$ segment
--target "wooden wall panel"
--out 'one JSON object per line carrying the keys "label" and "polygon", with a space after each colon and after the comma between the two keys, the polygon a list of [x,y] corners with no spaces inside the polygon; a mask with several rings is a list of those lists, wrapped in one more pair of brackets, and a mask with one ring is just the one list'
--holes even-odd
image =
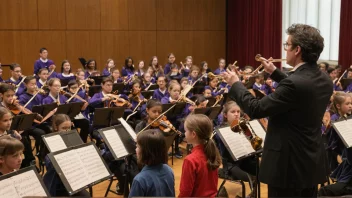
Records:
{"label": "wooden wall panel", "polygon": [[104,30],[128,30],[128,1],[126,0],[102,0],[101,2],[100,0],[101,8],[101,29]]}
{"label": "wooden wall panel", "polygon": [[66,34],[66,46],[67,58],[71,63],[72,68],[75,70],[82,67],[78,59],[79,57],[83,57],[87,60],[89,59],[93,59],[97,60],[98,70],[102,71],[104,66],[102,65],[101,56],[101,46],[100,37],[101,39],[100,31],[67,31]]}
{"label": "wooden wall panel", "polygon": [[0,62],[3,64],[8,64],[16,62],[20,64],[22,64],[21,44],[20,35],[20,31],[0,31],[0,41],[1,45],[0,50]]}
{"label": "wooden wall panel", "polygon": [[21,31],[21,51],[23,62],[21,65],[26,67],[21,68],[24,72],[33,73],[34,63],[39,57],[39,49],[43,47],[48,48],[48,57],[53,60],[56,66],[56,71],[60,70],[59,68],[61,64],[62,60],[66,59],[66,48],[65,50],[66,42],[66,37],[64,31]]}
{"label": "wooden wall panel", "polygon": [[226,58],[224,57],[225,53],[225,49],[224,47],[225,45],[226,35],[225,31],[194,31],[193,34],[193,47],[192,54],[194,58],[193,64],[199,65],[201,61],[207,61],[210,68],[214,70],[217,69],[218,65],[218,59],[221,58]]}
{"label": "wooden wall panel", "polygon": [[39,29],[52,29],[56,30],[61,29],[66,29],[66,2],[63,0],[38,0],[38,21]]}
{"label": "wooden wall panel", "polygon": [[88,29],[95,30],[99,30],[100,28],[100,1],[98,0],[66,0],[66,11],[67,29],[72,30],[84,30]]}
{"label": "wooden wall panel", "polygon": [[18,0],[0,0],[0,29],[6,30],[7,29],[19,29],[20,27],[20,17],[19,13],[20,1]]}
{"label": "wooden wall panel", "polygon": [[101,34],[101,48],[102,66],[106,63],[105,61],[110,58],[114,59],[115,63],[116,66],[121,69],[123,64],[124,64],[124,59],[130,55],[129,35],[129,31],[102,31]]}
{"label": "wooden wall panel", "polygon": [[38,9],[37,0],[21,0],[20,2],[20,6],[19,13],[16,13],[20,15],[20,24],[21,24],[20,28],[23,29],[29,29],[34,30],[38,29]]}
{"label": "wooden wall panel", "polygon": [[155,6],[156,4],[155,0],[128,0],[128,6],[129,26],[129,30],[156,30],[156,11],[157,11]]}
{"label": "wooden wall panel", "polygon": [[185,2],[182,0],[167,0],[169,1],[161,0],[156,0],[157,20],[157,30],[183,30],[183,18],[188,16],[184,16],[185,13],[183,11],[183,6]]}
{"label": "wooden wall panel", "polygon": [[179,66],[180,61],[184,61],[185,57],[191,55],[192,55],[193,45],[193,32],[191,31],[159,31],[157,34],[157,54],[159,58],[159,64],[163,63],[163,66],[167,61],[167,55],[170,53],[174,53],[174,54],[176,58],[176,62]]}
{"label": "wooden wall panel", "polygon": [[152,56],[156,55],[157,51],[156,40],[156,31],[130,31],[129,34],[130,52],[130,56],[134,59],[134,63],[136,67],[137,65],[139,60],[143,60],[147,62],[149,61]]}

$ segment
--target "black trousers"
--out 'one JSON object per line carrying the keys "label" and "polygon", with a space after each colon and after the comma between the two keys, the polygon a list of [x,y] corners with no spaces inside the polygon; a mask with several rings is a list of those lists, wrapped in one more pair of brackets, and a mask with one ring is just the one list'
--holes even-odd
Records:
{"label": "black trousers", "polygon": [[348,195],[352,195],[352,182],[346,183],[337,182],[335,183],[330,185],[324,186],[319,189],[318,194],[320,196],[339,196]]}
{"label": "black trousers", "polygon": [[268,185],[268,197],[317,197],[317,186],[309,188],[298,189],[294,188],[284,188],[274,187],[270,185]]}

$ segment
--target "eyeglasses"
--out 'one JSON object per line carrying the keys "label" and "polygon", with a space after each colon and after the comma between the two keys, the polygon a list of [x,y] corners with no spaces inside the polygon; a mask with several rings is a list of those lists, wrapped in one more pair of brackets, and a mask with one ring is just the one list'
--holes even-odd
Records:
{"label": "eyeglasses", "polygon": [[293,44],[289,44],[286,42],[282,44],[284,45],[283,46],[285,50],[287,50],[289,45],[290,46]]}

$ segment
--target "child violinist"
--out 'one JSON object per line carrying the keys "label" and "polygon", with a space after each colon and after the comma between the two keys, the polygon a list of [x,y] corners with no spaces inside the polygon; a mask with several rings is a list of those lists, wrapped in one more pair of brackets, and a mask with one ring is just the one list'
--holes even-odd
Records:
{"label": "child violinist", "polygon": [[112,74],[112,70],[115,66],[114,60],[110,58],[109,58],[106,63],[106,65],[102,73],[102,76],[110,76]]}
{"label": "child violinist", "polygon": [[53,103],[64,104],[66,103],[67,99],[66,97],[60,94],[61,86],[61,84],[60,79],[56,78],[50,78],[52,79],[48,80],[48,87],[50,91],[49,92],[48,96],[43,99],[42,104],[49,104]]}
{"label": "child violinist", "polygon": [[174,180],[174,175],[172,170],[167,164],[167,149],[165,138],[158,130],[147,130],[140,133],[137,137],[137,145],[136,149],[137,159],[138,164],[144,166],[139,174],[134,178],[129,196],[132,197],[146,196],[149,197],[175,197]]}
{"label": "child violinist", "polygon": [[174,54],[172,53],[170,53],[167,58],[168,58],[168,62],[164,67],[164,75],[167,75],[171,70],[171,65],[174,64],[174,63],[176,59]]}
{"label": "child violinist", "polygon": [[24,89],[23,81],[22,81],[24,77],[22,77],[22,73],[21,66],[19,64],[15,63],[10,65],[11,76],[10,79],[6,80],[5,82],[13,85],[16,86],[15,90],[16,96],[17,96],[21,95],[24,91],[25,87]]}
{"label": "child violinist", "polygon": [[111,76],[113,80],[114,85],[116,83],[121,83],[123,82],[123,78],[122,80],[119,69],[115,67],[116,68],[114,68],[111,70],[112,72]]}
{"label": "child violinist", "polygon": [[131,110],[134,111],[134,110],[138,111],[137,118],[139,119],[145,116],[145,106],[146,108],[145,101],[146,101],[144,97],[141,93],[141,84],[139,80],[135,80],[132,84],[131,94],[129,95],[129,99],[132,106],[131,105]]}
{"label": "child violinist", "polygon": [[190,85],[191,83],[191,85],[195,82],[197,81],[200,76],[199,75],[200,71],[199,67],[198,67],[194,65],[190,68],[190,74],[188,78],[189,82]]}
{"label": "child violinist", "polygon": [[[333,163],[333,172],[330,177],[336,179],[336,183],[329,185],[321,187],[318,192],[318,196],[337,196],[350,195],[352,192],[351,190],[352,186],[351,182],[352,180],[352,166],[350,162],[352,161],[352,149],[346,147],[337,133],[333,127],[331,127],[327,134],[330,136],[328,144],[328,151],[331,150],[336,154],[341,155],[342,161],[343,162],[338,165],[336,161],[336,155],[332,155],[329,160]],[[335,114],[331,115],[331,121],[336,121],[343,120],[347,119],[347,115],[351,113],[352,109],[352,104],[351,95],[343,92],[337,92],[333,97],[333,106],[335,110]]]}
{"label": "child violinist", "polygon": [[61,79],[59,80],[64,80],[68,82],[68,81],[76,79],[75,78],[75,77],[73,73],[71,71],[71,66],[68,60],[64,60],[61,65],[61,73],[57,74],[57,78]]}
{"label": "child violinist", "polygon": [[193,148],[191,154],[186,157],[183,162],[179,197],[215,197],[217,193],[218,179],[218,169],[221,164],[221,156],[213,140],[212,141],[213,126],[211,120],[206,116],[202,114],[195,114],[187,116],[185,123],[185,138],[188,144],[192,144]]}
{"label": "child violinist", "polygon": [[334,85],[333,88],[334,86],[334,91],[341,91],[343,90],[342,86],[340,82],[336,82],[338,81],[338,73],[336,68],[330,67],[329,67],[327,71],[328,74]]}
{"label": "child violinist", "polygon": [[89,59],[91,60],[88,60],[85,66],[85,79],[89,78],[90,76],[94,76],[95,74],[96,72],[97,74],[97,64],[95,60],[93,59]]}
{"label": "child violinist", "polygon": [[[150,100],[149,99],[146,105],[146,110],[147,116],[142,121],[137,124],[135,129],[136,133],[140,132],[143,129],[149,124],[157,118],[162,112],[162,105],[160,101],[153,99]],[[156,127],[150,126],[146,129],[154,129],[158,127]]]}
{"label": "child violinist", "polygon": [[142,90],[144,90],[150,86],[150,85],[154,83],[151,82],[151,77],[150,73],[144,73],[142,76]]}
{"label": "child violinist", "polygon": [[0,176],[5,175],[12,172],[20,169],[22,164],[23,157],[24,146],[21,141],[15,138],[8,135],[2,135],[4,136],[0,136]]}
{"label": "child violinist", "polygon": [[142,77],[144,75],[145,71],[144,69],[145,65],[144,61],[142,59],[140,62],[139,60],[138,66],[138,70],[134,73],[137,74],[138,77]]}
{"label": "child violinist", "polygon": [[125,59],[125,63],[122,69],[122,73],[121,71],[123,77],[127,77],[129,78],[134,75],[134,70],[133,59],[130,57],[128,57]]}
{"label": "child violinist", "polygon": [[156,78],[159,76],[164,75],[164,72],[161,65],[159,65],[157,56],[153,56],[150,61],[150,68],[151,66],[154,71],[154,74]]}
{"label": "child violinist", "polygon": [[215,97],[224,93],[225,92],[225,88],[218,88],[219,81],[217,77],[210,78],[208,75],[209,83],[209,85],[207,86],[205,86],[205,90],[210,89],[211,91],[212,98],[213,97]]}
{"label": "child violinist", "polygon": [[180,72],[180,70],[179,70],[177,65],[175,64],[171,64],[170,69],[171,69],[169,73],[166,76],[168,81],[171,82],[172,80],[176,80],[178,82],[183,76]]}

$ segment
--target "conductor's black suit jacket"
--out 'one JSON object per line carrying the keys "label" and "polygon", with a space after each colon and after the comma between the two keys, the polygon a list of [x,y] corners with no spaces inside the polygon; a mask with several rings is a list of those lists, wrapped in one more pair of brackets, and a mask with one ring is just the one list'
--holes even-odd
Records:
{"label": "conductor's black suit jacket", "polygon": [[270,77],[275,81],[279,83],[275,92],[259,100],[255,99],[240,82],[234,83],[229,92],[229,97],[237,102],[244,112],[254,119],[259,118],[269,117],[268,126],[260,168],[260,172],[259,177],[261,182],[266,183],[274,187],[287,188],[310,188],[314,185],[324,181],[324,169],[323,156],[324,152],[320,129],[323,115],[333,91],[332,81],[328,77],[328,76],[319,70],[316,64],[307,64],[307,63],[297,68],[292,74],[287,75],[276,69]]}

